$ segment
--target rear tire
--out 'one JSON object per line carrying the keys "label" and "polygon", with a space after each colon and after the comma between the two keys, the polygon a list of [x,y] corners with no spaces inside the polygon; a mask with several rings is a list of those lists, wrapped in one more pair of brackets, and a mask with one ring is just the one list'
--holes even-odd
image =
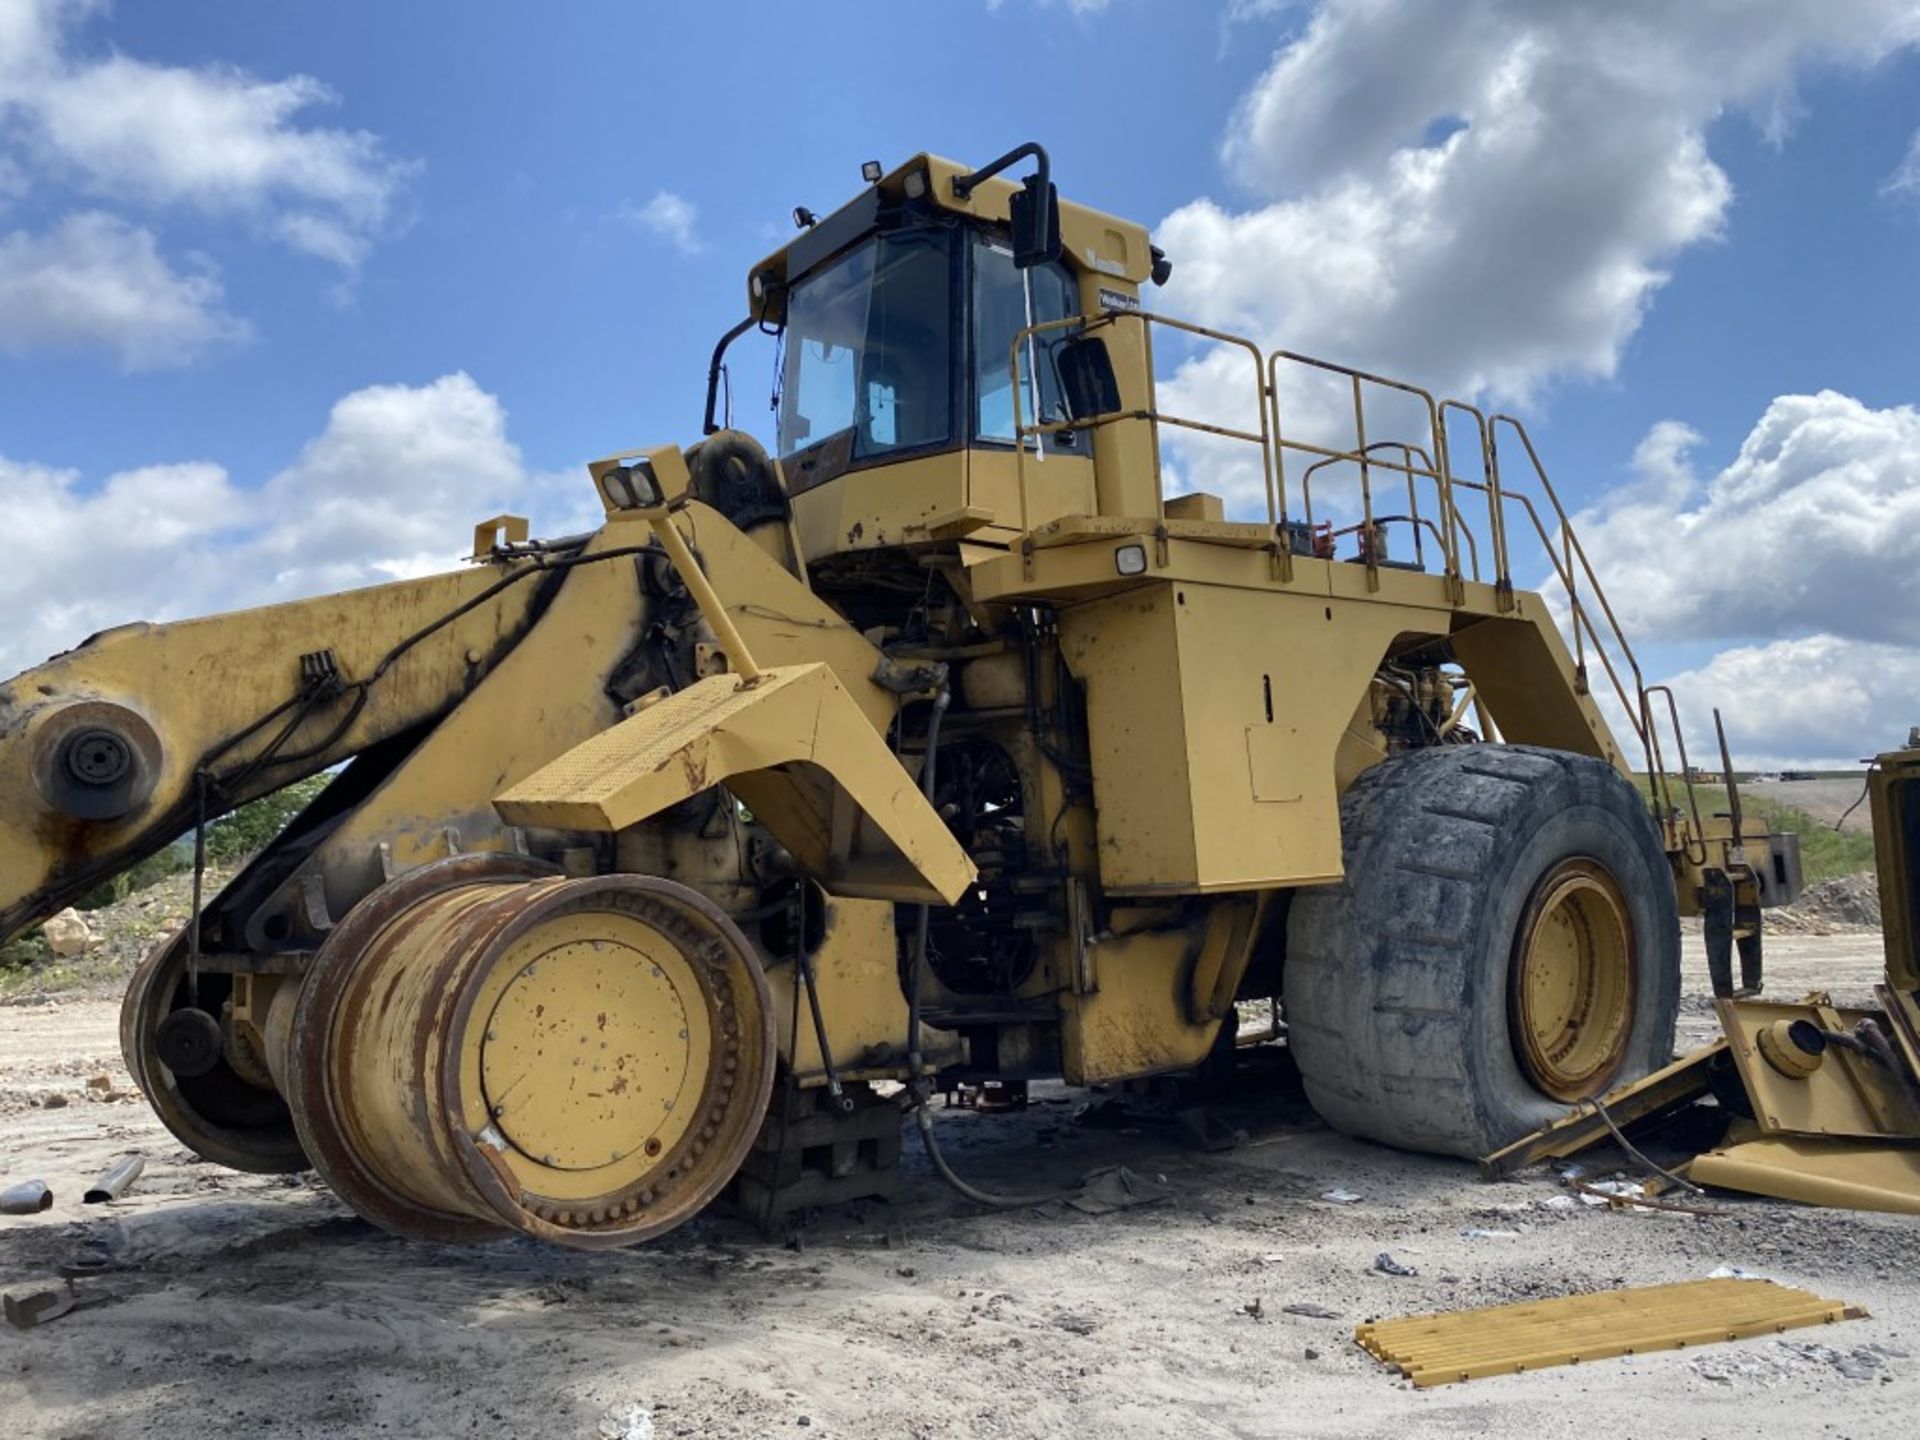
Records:
{"label": "rear tire", "polygon": [[1315,1110],[1339,1130],[1408,1149],[1472,1157],[1485,1155],[1564,1113],[1567,1104],[1643,1076],[1671,1060],[1679,992],[1679,935],[1672,875],[1646,805],[1618,770],[1595,758],[1541,748],[1485,744],[1427,749],[1389,759],[1359,777],[1342,801],[1344,881],[1296,893],[1289,921],[1283,997],[1291,1045]]}

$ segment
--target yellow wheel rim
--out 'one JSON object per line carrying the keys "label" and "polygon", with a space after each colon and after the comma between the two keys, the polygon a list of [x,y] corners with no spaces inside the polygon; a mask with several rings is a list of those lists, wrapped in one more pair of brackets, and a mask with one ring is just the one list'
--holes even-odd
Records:
{"label": "yellow wheel rim", "polygon": [[1573,1102],[1602,1093],[1622,1065],[1632,1027],[1636,967],[1633,930],[1621,888],[1604,866],[1588,858],[1573,858],[1556,865],[1537,885],[1521,921],[1510,968],[1509,1016],[1518,1059],[1533,1084],[1554,1098]]}
{"label": "yellow wheel rim", "polygon": [[486,1024],[480,1047],[482,1089],[498,1127],[515,1150],[559,1171],[599,1171],[640,1149],[650,1159],[677,1142],[694,1118],[710,1059],[710,1027],[706,1005],[690,966],[668,938],[639,925],[620,925],[599,914],[554,921],[541,938],[556,941],[509,979]]}

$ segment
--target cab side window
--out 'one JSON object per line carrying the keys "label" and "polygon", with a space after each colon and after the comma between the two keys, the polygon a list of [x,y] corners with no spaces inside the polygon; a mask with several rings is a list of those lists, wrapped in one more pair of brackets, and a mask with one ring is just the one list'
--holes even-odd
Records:
{"label": "cab side window", "polygon": [[[1076,283],[1064,265],[1053,263],[1022,271],[1015,268],[1010,247],[983,237],[975,240],[973,248],[973,356],[974,439],[1011,444],[1014,438],[1014,379],[1011,354],[1015,337],[1026,327],[1077,315],[1080,310]],[[1067,419],[1051,354],[1074,333],[1069,326],[1035,335],[1030,346],[1023,346],[1020,361],[1020,416],[1023,424],[1034,424],[1036,404],[1040,421]]]}

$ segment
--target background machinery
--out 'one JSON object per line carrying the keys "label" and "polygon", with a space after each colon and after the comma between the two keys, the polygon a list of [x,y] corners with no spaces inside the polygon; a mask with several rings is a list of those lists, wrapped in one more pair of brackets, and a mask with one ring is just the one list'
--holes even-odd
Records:
{"label": "background machinery", "polygon": [[[900,1104],[874,1091],[1059,1075],[1081,1085],[1191,1070],[1236,1043],[1236,1001],[1277,997],[1312,1103],[1341,1129],[1407,1147],[1476,1156],[1671,1057],[1682,911],[1705,916],[1720,989],[1759,983],[1759,910],[1798,888],[1793,838],[1713,815],[1673,788],[1647,690],[1521,425],[1389,380],[1184,324],[1141,303],[1170,266],[1141,227],[1055,198],[1044,151],[1028,144],[979,171],[923,154],[885,175],[750,272],[748,317],[716,349],[700,441],[621,454],[589,467],[607,518],[593,534],[539,542],[514,516],[482,523],[466,570],[240,613],[109,631],[0,686],[0,936],[16,932],[208,820],[305,775],[339,769],[313,805],[144,962],[125,1001],[127,1063],[172,1133],[208,1159],[250,1171],[316,1169],[355,1210],[405,1235],[474,1241],[517,1231],[580,1246],[624,1244],[665,1231],[723,1193],[764,1211],[874,1189],[899,1150]],[[778,336],[778,456],[714,415],[727,346],[753,327]],[[1205,417],[1174,415],[1156,397],[1154,343],[1222,357],[1236,391]],[[1172,438],[1237,449],[1236,494],[1261,517],[1229,520],[1218,496],[1166,493]],[[1515,587],[1507,524],[1517,516],[1552,594]],[[1617,701],[1625,750],[1595,702],[1590,675]]]}

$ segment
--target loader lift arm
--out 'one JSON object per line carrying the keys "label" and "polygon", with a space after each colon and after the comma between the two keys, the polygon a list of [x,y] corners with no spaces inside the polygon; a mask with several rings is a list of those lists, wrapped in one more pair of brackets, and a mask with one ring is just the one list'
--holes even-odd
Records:
{"label": "loader lift arm", "polygon": [[106,631],[0,686],[0,794],[11,795],[18,819],[0,832],[0,938],[11,937],[204,822],[259,796],[416,730],[454,707],[532,628],[571,566],[610,555],[571,549],[530,549],[481,567],[245,611],[165,624],[133,624]]}

